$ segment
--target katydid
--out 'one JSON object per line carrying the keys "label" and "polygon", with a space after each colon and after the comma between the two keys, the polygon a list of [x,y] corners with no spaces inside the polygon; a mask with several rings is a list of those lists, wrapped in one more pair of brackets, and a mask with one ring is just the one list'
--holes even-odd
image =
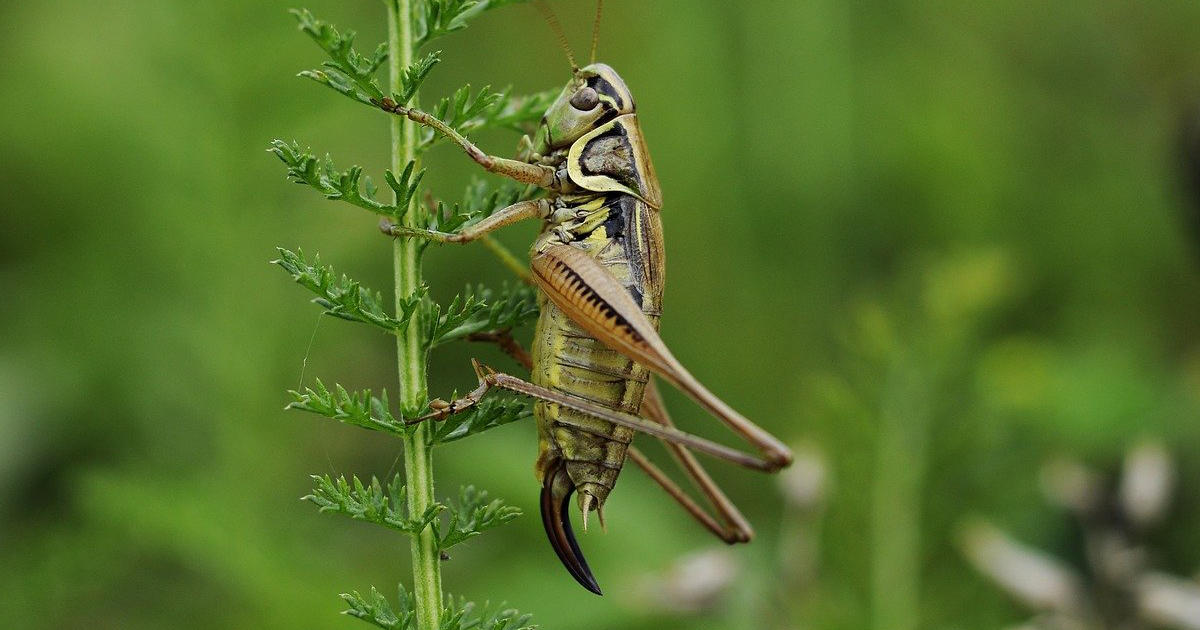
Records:
{"label": "katydid", "polygon": [[[384,222],[380,228],[392,237],[466,243],[520,220],[541,219],[545,226],[531,248],[531,280],[540,290],[540,312],[531,353],[514,353],[532,373],[529,381],[475,364],[480,387],[453,402],[436,401],[431,413],[414,421],[441,419],[475,405],[491,388],[506,389],[533,398],[539,438],[536,472],[542,485],[541,512],[550,543],[572,576],[590,592],[602,593],[574,538],[569,518],[569,498],[576,492],[585,528],[591,510],[603,521],[603,507],[628,456],[700,522],[727,543],[748,542],[754,533],[744,517],[708,475],[690,451],[698,451],[758,470],[774,473],[792,462],[789,448],[711,393],[679,363],[658,335],[664,279],[661,191],[638,121],[633,98],[623,79],[610,66],[595,62],[595,29],[591,63],[580,69],[566,48],[574,71],[560,95],[547,110],[535,138],[523,138],[521,160],[491,156],[430,114],[382,98],[380,108],[430,127],[450,138],[487,171],[545,189],[545,197],[518,202],[454,233],[435,232]],[[750,444],[757,454],[740,451],[675,429],[650,378],[653,373],[680,389]],[[662,440],[708,501],[716,516],[703,509],[630,443],[638,431]]]}

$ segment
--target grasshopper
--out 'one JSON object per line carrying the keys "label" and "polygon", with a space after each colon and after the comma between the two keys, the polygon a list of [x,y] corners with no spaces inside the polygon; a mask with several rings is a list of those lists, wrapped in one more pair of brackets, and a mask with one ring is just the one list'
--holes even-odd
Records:
{"label": "grasshopper", "polygon": [[[545,226],[531,247],[531,279],[538,289],[540,310],[531,353],[513,352],[511,337],[504,343],[532,374],[529,381],[474,363],[480,386],[453,402],[433,401],[430,414],[412,421],[439,420],[474,406],[494,387],[532,397],[540,444],[534,472],[542,485],[540,505],[543,523],[551,544],[564,566],[583,587],[598,595],[602,593],[577,544],[569,519],[570,497],[576,492],[585,530],[589,513],[595,511],[603,526],[603,508],[627,457],[640,467],[702,525],[728,544],[747,542],[754,536],[750,525],[695,458],[692,449],[756,470],[774,472],[790,464],[793,457],[786,446],[715,396],[682,366],[658,335],[664,279],[661,190],[639,124],[632,93],[614,69],[594,60],[601,5],[598,1],[590,64],[579,68],[552,13],[542,5],[572,64],[572,77],[546,112],[535,138],[523,137],[520,160],[489,155],[432,115],[382,98],[377,106],[431,128],[451,139],[486,171],[545,189],[545,197],[517,202],[451,234],[383,222],[380,230],[395,237],[465,244],[518,221],[540,218]],[[757,454],[742,451],[681,431],[674,426],[650,377],[652,373],[679,388],[751,445]],[[661,439],[706,499],[716,516],[701,507],[630,443],[638,432]]]}

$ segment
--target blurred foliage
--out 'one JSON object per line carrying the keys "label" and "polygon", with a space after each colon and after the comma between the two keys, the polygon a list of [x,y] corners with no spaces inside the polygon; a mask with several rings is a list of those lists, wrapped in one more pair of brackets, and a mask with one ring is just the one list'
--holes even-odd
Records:
{"label": "blurred foliage", "polygon": [[[1153,538],[1166,572],[1189,577],[1200,567],[1200,316],[1200,243],[1179,146],[1198,94],[1200,3],[1175,0],[1152,4],[1071,1],[1044,5],[925,2],[609,2],[598,51],[631,85],[665,191],[669,289],[663,336],[687,367],[735,407],[786,439],[817,445],[830,479],[818,527],[798,527],[771,479],[719,465],[710,466],[760,532],[754,544],[733,549],[744,570],[721,605],[694,617],[639,605],[637,577],[714,543],[636,471],[627,471],[608,508],[608,533],[580,538],[609,595],[593,598],[565,577],[534,518],[457,546],[444,569],[457,590],[479,601],[496,592],[547,628],[906,628],[1001,628],[1027,618],[1022,608],[970,569],[953,542],[965,514],[986,514],[1020,541],[1070,561],[1079,537],[1036,493],[1039,465],[1059,454],[1111,469],[1135,440],[1157,436],[1178,456],[1177,500]],[[360,383],[391,382],[394,350],[373,328],[324,325],[270,265],[276,242],[322,254],[365,286],[390,286],[385,241],[368,214],[332,212],[300,187],[279,185],[279,168],[261,150],[281,130],[305,130],[304,139],[350,163],[384,164],[386,119],[340,98],[315,98],[310,86],[280,71],[321,53],[295,34],[287,3],[51,2],[4,5],[3,180],[9,201],[0,223],[0,278],[7,300],[0,314],[0,619],[13,628],[239,628],[354,627],[330,595],[350,584],[390,584],[407,570],[408,551],[383,529],[320,517],[300,501],[314,462],[325,461],[330,477],[370,477],[394,466],[395,444],[306,416],[284,415],[285,389],[315,387],[312,370]],[[492,12],[442,40],[448,54],[424,89],[442,95],[467,82],[533,92],[561,87],[568,65],[532,6]],[[536,507],[534,427],[518,421],[437,452],[441,492],[477,479],[527,513]],[[434,248],[426,256],[430,287],[497,286],[509,276],[482,247]],[[439,392],[474,386],[468,356],[511,367],[494,347],[450,344],[431,368]],[[320,1],[309,8],[335,22],[373,26],[359,41],[384,40],[377,4]],[[475,167],[444,145],[427,159],[437,196],[453,196]],[[812,579],[779,581],[781,553],[801,530],[817,539]],[[554,4],[577,50],[585,50],[593,6],[564,0]],[[686,399],[668,392],[668,404],[684,427],[721,435]],[[498,154],[511,153],[516,134],[485,130],[472,137]],[[537,228],[508,229],[499,239],[521,252]],[[895,593],[882,592],[887,576],[905,582]]]}

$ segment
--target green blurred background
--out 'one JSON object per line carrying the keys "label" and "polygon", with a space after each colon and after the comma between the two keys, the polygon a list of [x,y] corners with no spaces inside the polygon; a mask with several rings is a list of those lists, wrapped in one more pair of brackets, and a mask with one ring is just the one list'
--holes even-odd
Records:
{"label": "green blurred background", "polygon": [[[915,604],[921,628],[999,628],[1029,615],[965,563],[955,541],[963,519],[982,514],[1030,544],[1069,559],[1077,543],[1066,516],[1038,494],[1039,465],[1063,453],[1105,469],[1146,436],[1165,440],[1180,459],[1174,508],[1156,535],[1158,567],[1184,577],[1200,570],[1200,247],[1191,221],[1200,211],[1181,184],[1180,121],[1200,86],[1200,4],[1194,1],[1033,3],[609,0],[602,29],[600,57],[618,69],[634,92],[664,190],[669,273],[664,339],[712,390],[807,454],[796,484],[821,487],[788,499],[777,480],[715,463],[711,468],[759,529],[756,543],[731,550],[740,575],[721,602],[695,615],[663,611],[653,590],[676,558],[719,546],[636,471],[626,473],[608,508],[608,531],[580,537],[607,597],[595,598],[573,583],[549,550],[537,519],[534,426],[518,423],[437,451],[439,494],[473,482],[525,509],[527,515],[460,548],[445,566],[446,589],[476,600],[508,601],[548,628],[906,628]],[[312,473],[385,475],[397,468],[397,442],[283,408],[287,390],[317,377],[355,387],[392,387],[394,345],[374,330],[319,317],[305,292],[269,263],[276,245],[304,248],[375,287],[390,287],[390,250],[371,217],[285,182],[281,163],[264,151],[272,138],[294,139],[378,176],[387,159],[387,120],[293,75],[322,61],[319,49],[296,30],[286,2],[46,2],[0,7],[2,181],[5,199],[0,234],[0,626],[15,628],[352,628],[336,593],[409,580],[407,540],[373,526],[322,515],[301,501]],[[435,98],[466,82],[537,91],[563,83],[568,65],[531,5],[487,14],[440,44],[446,55],[423,92]],[[425,268],[435,297],[446,298],[465,283],[506,278],[482,247],[432,249]],[[315,0],[308,5],[321,18],[358,31],[364,48],[385,36],[380,3]],[[437,395],[470,385],[469,355],[508,366],[491,348],[456,346],[435,355],[430,379]],[[444,146],[427,163],[434,192],[454,196],[473,171],[462,155]],[[593,5],[565,0],[554,3],[576,48],[585,50]],[[708,436],[727,436],[673,391],[667,400],[679,422]],[[476,139],[495,153],[510,154],[517,137],[496,131]],[[523,252],[537,226],[506,229],[501,240]]]}

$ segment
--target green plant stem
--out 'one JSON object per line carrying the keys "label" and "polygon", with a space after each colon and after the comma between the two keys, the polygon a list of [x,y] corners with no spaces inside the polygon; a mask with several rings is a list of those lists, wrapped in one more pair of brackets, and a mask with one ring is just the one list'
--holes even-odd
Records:
{"label": "green plant stem", "polygon": [[[439,556],[434,531],[427,527],[411,540],[413,580],[417,626],[420,630],[438,630],[443,599]],[[426,358],[419,317],[413,317],[397,335],[400,405],[406,416],[418,413],[424,406],[427,395]],[[417,518],[434,503],[434,482],[432,466],[431,429],[428,423],[422,423],[404,438],[404,460],[411,518]],[[389,83],[391,93],[401,92],[402,70],[412,63],[413,51],[412,9],[409,0],[386,0],[388,9]],[[398,313],[402,301],[422,286],[421,255],[418,244],[410,238],[394,238],[393,243],[395,298]],[[390,122],[392,172],[400,173],[405,165],[416,157],[414,123],[406,118],[392,116]],[[420,206],[411,200],[401,222],[410,227],[418,226]]]}

